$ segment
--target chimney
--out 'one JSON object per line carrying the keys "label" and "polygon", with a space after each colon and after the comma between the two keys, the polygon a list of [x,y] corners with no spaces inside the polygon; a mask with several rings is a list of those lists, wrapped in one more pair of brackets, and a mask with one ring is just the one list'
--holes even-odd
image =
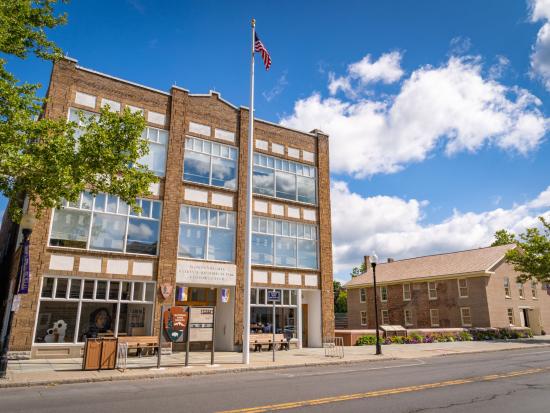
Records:
{"label": "chimney", "polygon": [[390,263],[394,262],[394,258],[387,258],[387,263]]}
{"label": "chimney", "polygon": [[364,264],[367,272],[369,270],[370,266],[370,256],[366,255],[365,257],[364,255]]}

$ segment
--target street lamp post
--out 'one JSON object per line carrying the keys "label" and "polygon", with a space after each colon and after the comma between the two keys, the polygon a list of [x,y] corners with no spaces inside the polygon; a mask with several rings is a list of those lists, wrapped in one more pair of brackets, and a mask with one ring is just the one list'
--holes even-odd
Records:
{"label": "street lamp post", "polygon": [[13,303],[16,292],[26,293],[26,286],[23,292],[22,286],[23,268],[25,264],[25,260],[29,259],[27,252],[29,244],[29,239],[35,222],[35,218],[28,214],[24,214],[19,225],[22,231],[23,238],[21,242],[21,248],[19,264],[15,282],[9,284],[10,291],[8,295],[8,300],[6,309],[9,313],[5,335],[2,340],[2,346],[0,358],[0,379],[5,378],[7,373],[8,357],[11,329],[14,313]]}
{"label": "street lamp post", "polygon": [[376,331],[376,355],[382,355],[380,340],[379,333],[379,324],[378,313],[377,298],[376,275],[376,266],[378,261],[378,257],[374,251],[371,257],[371,264],[373,272],[373,277],[374,299],[375,325]]}

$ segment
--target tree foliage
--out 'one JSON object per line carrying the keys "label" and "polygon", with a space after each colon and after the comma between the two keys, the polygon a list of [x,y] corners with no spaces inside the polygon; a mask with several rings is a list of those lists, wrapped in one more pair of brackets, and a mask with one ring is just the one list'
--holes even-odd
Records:
{"label": "tree foliage", "polygon": [[550,223],[542,217],[539,217],[542,227],[542,231],[536,227],[527,229],[524,233],[520,234],[516,249],[511,250],[506,253],[506,261],[514,266],[514,269],[520,274],[519,281],[524,282],[528,280],[537,280],[545,283],[550,282]]}
{"label": "tree foliage", "polygon": [[496,231],[495,236],[494,234],[495,239],[491,246],[500,246],[505,245],[512,244],[516,243],[516,239],[514,234],[503,229],[501,230]]}
{"label": "tree foliage", "polygon": [[[48,119],[40,117],[46,101],[36,95],[39,84],[20,83],[6,68],[6,59],[0,59],[0,193],[13,200],[20,194],[26,195],[38,216],[44,209],[59,206],[62,198],[76,202],[80,192],[86,189],[93,193],[105,192],[117,195],[130,205],[135,206],[135,199],[148,193],[150,184],[157,180],[154,174],[138,164],[138,160],[148,153],[148,144],[141,137],[146,122],[140,113],[132,113],[127,109],[122,113],[110,112],[107,107],[102,109],[100,114],[87,120],[80,118],[84,125],[78,128],[76,123],[60,119]],[[11,0],[0,2],[0,51],[4,56],[25,59],[32,53],[39,58],[55,61],[62,55],[60,49],[47,38],[45,31],[66,22],[66,15],[54,15],[55,0]],[[22,211],[21,205],[11,201],[9,214],[16,223],[20,218]]]}
{"label": "tree foliage", "polygon": [[367,271],[367,269],[365,263],[363,262],[357,267],[355,267],[353,268],[351,273],[350,274],[352,278],[358,276]]}
{"label": "tree foliage", "polygon": [[344,289],[339,281],[333,281],[334,301],[334,313],[347,313],[347,291]]}

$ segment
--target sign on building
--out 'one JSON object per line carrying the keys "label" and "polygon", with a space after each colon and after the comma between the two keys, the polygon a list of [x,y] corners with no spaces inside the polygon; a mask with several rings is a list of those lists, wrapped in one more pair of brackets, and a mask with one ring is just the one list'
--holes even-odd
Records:
{"label": "sign on building", "polygon": [[205,285],[232,286],[236,285],[236,264],[205,262],[186,260],[178,260],[176,275],[176,282],[189,285]]}
{"label": "sign on building", "polygon": [[213,341],[214,321],[214,307],[190,307],[189,332],[189,342],[206,342]]}

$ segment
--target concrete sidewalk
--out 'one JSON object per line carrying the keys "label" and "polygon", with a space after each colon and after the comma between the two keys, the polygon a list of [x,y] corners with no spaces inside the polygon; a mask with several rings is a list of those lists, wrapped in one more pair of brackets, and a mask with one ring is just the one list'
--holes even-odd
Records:
{"label": "concrete sidewalk", "polygon": [[210,352],[190,352],[190,367],[184,367],[185,352],[162,356],[162,369],[156,369],[157,357],[128,357],[127,370],[81,371],[82,359],[14,360],[9,362],[8,375],[6,380],[0,380],[0,388],[62,384],[86,382],[124,380],[183,376],[295,367],[352,363],[362,361],[370,361],[396,359],[413,359],[437,356],[540,347],[550,347],[550,338],[541,337],[525,340],[473,342],[461,342],[399,345],[395,344],[382,346],[383,356],[374,355],[374,346],[344,347],[344,358],[326,357],[323,349],[305,349],[276,352],[276,361],[272,362],[272,352],[250,353],[250,365],[241,364],[242,354],[235,352],[221,352],[216,354],[215,365],[210,367]]}

